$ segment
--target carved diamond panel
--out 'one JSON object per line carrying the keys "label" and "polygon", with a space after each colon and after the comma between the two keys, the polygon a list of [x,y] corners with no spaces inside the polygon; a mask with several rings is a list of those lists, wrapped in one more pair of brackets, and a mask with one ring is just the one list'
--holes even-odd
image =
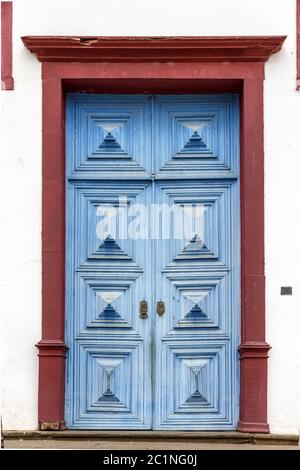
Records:
{"label": "carved diamond panel", "polygon": [[[124,172],[124,179],[128,177],[128,173],[141,174],[151,170],[151,139],[149,139],[145,130],[150,128],[151,97],[140,95],[123,95],[117,100],[108,95],[91,95],[69,94],[68,99],[68,111],[69,115],[67,132],[69,173],[75,176],[82,174],[84,178],[90,177],[94,178],[101,174],[112,174],[122,176]],[[76,139],[71,138],[76,133]]]}
{"label": "carved diamond panel", "polygon": [[141,338],[134,341],[126,340],[121,343],[116,338],[108,343],[104,340],[98,340],[94,342],[80,341],[75,344],[74,370],[73,383],[70,392],[78,394],[75,402],[74,417],[74,424],[70,427],[83,428],[92,423],[95,429],[142,428],[147,424],[147,413],[151,398],[148,392],[148,376],[145,367],[145,357]]}
{"label": "carved diamond panel", "polygon": [[99,353],[91,353],[88,359],[87,383],[93,385],[87,389],[87,410],[92,411],[98,410],[101,412],[110,412],[119,411],[127,412],[131,410],[130,395],[130,388],[125,386],[123,382],[125,378],[132,379],[131,361],[130,354],[113,354],[109,356]]}
{"label": "carved diamond panel", "polygon": [[[195,182],[173,182],[162,182],[157,185],[157,200],[161,199],[169,212],[168,217],[163,217],[161,222],[162,228],[160,239],[157,243],[161,252],[159,262],[163,271],[171,269],[197,269],[197,265],[203,269],[211,269],[212,266],[217,267],[230,265],[231,252],[227,242],[231,238],[230,230],[233,215],[232,208],[239,215],[239,207],[235,205],[234,198],[237,187],[231,181]],[[169,239],[163,240],[164,232],[168,232]]]}
{"label": "carved diamond panel", "polygon": [[155,109],[155,124],[154,131],[157,136],[155,143],[155,160],[162,177],[162,173],[185,170],[187,176],[198,170],[231,171],[238,172],[238,134],[236,130],[239,125],[237,107],[238,95],[224,95],[214,98],[204,95],[182,95],[177,97],[176,101],[170,96],[160,96],[156,98],[157,105]]}
{"label": "carved diamond panel", "polygon": [[157,390],[158,395],[157,399],[162,401],[160,408],[156,408],[156,424],[157,428],[164,429],[210,429],[220,424],[222,428],[231,427],[235,412],[233,401],[228,399],[231,393],[235,393],[231,367],[232,361],[229,340],[195,341],[191,340],[187,341],[169,340],[165,339],[163,343],[162,357],[157,373],[162,374],[162,380],[166,388],[163,392]]}
{"label": "carved diamond panel", "polygon": [[[107,121],[103,121],[99,119],[97,122],[97,126],[99,129],[99,138],[98,142],[101,142],[98,146],[91,154],[88,158],[106,159],[113,158],[124,158],[129,159],[133,158],[124,150],[124,144],[122,143],[123,137],[122,132],[123,128],[127,123],[126,121],[114,120]],[[124,134],[126,135],[126,130]]]}
{"label": "carved diamond panel", "polygon": [[178,363],[177,366],[176,371],[179,381],[184,385],[180,388],[176,397],[177,405],[175,402],[176,411],[178,412],[185,411],[190,408],[200,410],[204,408],[212,407],[213,396],[212,389],[211,376],[212,372],[209,370],[212,368],[215,357],[211,358],[206,358],[202,356],[198,357],[187,357],[183,359],[177,356],[176,359]]}
{"label": "carved diamond panel", "polygon": [[125,183],[103,183],[96,185],[92,182],[86,183],[76,182],[69,188],[74,194],[74,218],[76,217],[76,227],[68,226],[69,236],[73,238],[77,247],[75,255],[78,268],[97,270],[104,268],[108,269],[133,270],[137,272],[142,272],[143,252],[147,240],[135,241],[128,232],[131,226],[133,204],[142,204],[146,207],[151,196],[148,184],[136,182],[129,185]]}
{"label": "carved diamond panel", "polygon": [[[178,143],[173,142],[174,147],[178,145],[179,150],[175,148],[174,149],[173,159],[184,160],[206,158],[217,158],[213,151],[213,150],[209,148],[209,145],[213,146],[213,142],[208,142],[211,138],[211,131],[209,134],[209,126],[212,125],[212,119],[185,119],[175,118],[175,121],[174,125],[176,134],[178,139]],[[182,142],[186,142],[183,145]]]}
{"label": "carved diamond panel", "polygon": [[142,280],[139,273],[129,271],[121,273],[81,273],[76,275],[76,285],[73,309],[76,326],[76,330],[82,334],[101,334],[103,328],[135,328],[138,315],[138,307],[141,294]]}
{"label": "carved diamond panel", "polygon": [[229,300],[226,296],[226,289],[228,289],[230,281],[230,277],[225,274],[207,274],[196,273],[189,277],[183,274],[170,273],[167,277],[170,289],[168,295],[172,302],[168,305],[169,317],[166,321],[168,330],[175,328],[207,328],[220,329],[225,331],[230,318],[230,305]]}

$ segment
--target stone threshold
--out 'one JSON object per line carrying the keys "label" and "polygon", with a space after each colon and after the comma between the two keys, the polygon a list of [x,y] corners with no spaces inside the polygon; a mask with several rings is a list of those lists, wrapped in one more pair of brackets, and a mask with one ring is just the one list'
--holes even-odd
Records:
{"label": "stone threshold", "polygon": [[27,430],[21,431],[8,430],[3,432],[3,437],[5,441],[21,439],[24,440],[45,440],[62,441],[82,440],[95,441],[116,441],[123,442],[135,440],[135,441],[152,442],[158,440],[172,442],[190,442],[218,444],[228,444],[232,443],[237,444],[272,445],[288,445],[297,446],[299,443],[299,435],[273,434],[248,433],[234,432],[212,432],[184,431],[134,431],[130,430],[118,431],[98,431],[76,430],[52,431]]}

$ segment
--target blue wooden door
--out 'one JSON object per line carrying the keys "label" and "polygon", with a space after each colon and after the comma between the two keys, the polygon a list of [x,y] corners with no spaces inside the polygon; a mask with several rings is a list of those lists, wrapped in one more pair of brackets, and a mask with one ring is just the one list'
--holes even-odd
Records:
{"label": "blue wooden door", "polygon": [[70,94],[67,100],[67,202],[66,267],[67,285],[66,306],[68,353],[66,414],[68,427],[86,429],[139,429],[208,430],[235,429],[237,419],[238,383],[239,296],[239,120],[238,97],[232,94],[206,95],[98,95]]}

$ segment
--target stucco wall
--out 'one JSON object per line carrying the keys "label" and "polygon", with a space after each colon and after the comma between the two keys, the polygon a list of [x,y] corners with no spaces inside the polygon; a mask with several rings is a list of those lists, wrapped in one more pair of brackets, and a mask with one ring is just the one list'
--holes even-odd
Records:
{"label": "stucco wall", "polygon": [[[266,272],[267,340],[272,346],[269,363],[269,421],[272,433],[298,433],[300,428],[300,287],[299,277],[300,253],[299,247],[300,233],[299,189],[300,165],[300,92],[295,91],[296,68],[295,31],[295,0],[191,0],[184,2],[177,0],[144,0],[48,1],[30,2],[14,0],[13,49],[13,73],[15,81],[15,91],[2,93],[3,119],[2,137],[4,214],[3,273],[4,296],[2,298],[4,347],[3,386],[3,424],[5,429],[35,429],[37,425],[37,393],[38,363],[35,345],[41,336],[41,100],[41,68],[35,57],[25,49],[20,39],[22,35],[269,35],[288,35],[282,51],[270,59],[266,66],[265,95],[265,134]],[[293,296],[280,296],[281,285],[293,285]]]}

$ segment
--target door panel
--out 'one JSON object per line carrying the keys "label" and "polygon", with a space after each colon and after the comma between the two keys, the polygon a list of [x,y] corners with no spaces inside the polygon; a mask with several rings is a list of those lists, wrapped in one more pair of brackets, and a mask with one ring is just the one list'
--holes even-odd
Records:
{"label": "door panel", "polygon": [[143,239],[128,238],[127,233],[134,224],[132,208],[136,204],[149,207],[152,193],[146,170],[152,167],[149,140],[143,129],[149,129],[151,103],[148,97],[132,97],[84,96],[79,94],[69,96],[67,107],[67,218],[67,329],[69,346],[67,380],[67,422],[69,427],[79,428],[150,429],[152,420],[151,381],[151,323],[139,317],[139,306],[141,299],[150,302],[152,266],[148,254],[151,249],[151,241],[146,232]]}
{"label": "door panel", "polygon": [[238,99],[237,95],[187,95],[169,96],[163,95],[155,97],[153,133],[153,146],[155,164],[156,178],[203,178],[205,172],[212,177],[220,177],[222,172],[224,178],[229,171],[236,174],[239,170],[239,146]]}
{"label": "door panel", "polygon": [[[74,406],[74,426],[81,427],[148,428],[151,422],[150,345],[147,340],[150,336],[151,323],[139,318],[139,303],[141,299],[149,300],[149,292],[147,287],[151,278],[151,262],[147,256],[149,240],[123,240],[118,238],[118,224],[116,224],[117,236],[112,229],[104,239],[96,238],[97,207],[106,208],[109,201],[113,208],[117,196],[128,196],[129,213],[131,201],[137,200],[147,206],[150,192],[146,184],[132,184],[128,192],[125,184],[121,185],[102,183],[98,189],[94,183],[84,184],[77,182],[71,184],[70,200],[74,202],[75,231],[69,229],[68,243],[76,247],[74,260],[76,268],[68,281],[69,294],[68,311],[73,313],[67,317],[69,322],[68,328],[74,336],[69,355],[69,364],[73,366],[69,378],[69,390]],[[117,215],[115,219],[122,217]]]}
{"label": "door panel", "polygon": [[70,157],[67,163],[68,177],[90,179],[104,178],[113,179],[125,179],[144,176],[145,172],[151,172],[151,138],[149,138],[149,128],[151,136],[151,97],[144,95],[117,95],[114,99],[113,95],[101,95],[101,99],[96,95],[78,93],[68,95],[67,112],[67,125],[68,145],[67,152]]}
{"label": "door panel", "polygon": [[162,232],[155,242],[155,247],[156,299],[162,299],[165,304],[165,313],[155,318],[155,373],[154,429],[233,429],[237,419],[237,407],[238,361],[237,354],[239,323],[239,188],[238,184],[239,160],[238,133],[239,126],[238,97],[233,95],[182,95],[178,96],[156,96],[154,110],[154,153],[156,173],[156,201],[169,208],[169,238]]}
{"label": "door panel", "polygon": [[[67,105],[67,294],[66,298],[68,355],[66,416],[68,427],[92,429],[234,429],[237,421],[239,312],[239,196],[238,97],[234,95],[183,95],[171,96],[70,94]],[[143,316],[141,302],[148,307]]]}
{"label": "door panel", "polygon": [[[199,208],[195,213],[195,223],[190,224],[191,230],[187,230],[188,222],[182,223],[180,215],[171,219],[171,241],[160,238],[155,242],[156,299],[165,299],[165,312],[163,316],[156,316],[155,338],[156,350],[155,362],[156,366],[155,402],[156,408],[154,413],[155,429],[231,429],[236,419],[237,374],[238,366],[237,356],[239,317],[238,290],[239,280],[238,255],[233,256],[238,245],[238,188],[236,182],[224,180],[215,181],[177,181],[175,186],[174,182],[162,182],[157,185],[157,198],[168,202],[176,212],[176,207],[185,204],[184,209]],[[177,233],[179,240],[174,239]],[[179,228],[174,225],[179,222]]]}

